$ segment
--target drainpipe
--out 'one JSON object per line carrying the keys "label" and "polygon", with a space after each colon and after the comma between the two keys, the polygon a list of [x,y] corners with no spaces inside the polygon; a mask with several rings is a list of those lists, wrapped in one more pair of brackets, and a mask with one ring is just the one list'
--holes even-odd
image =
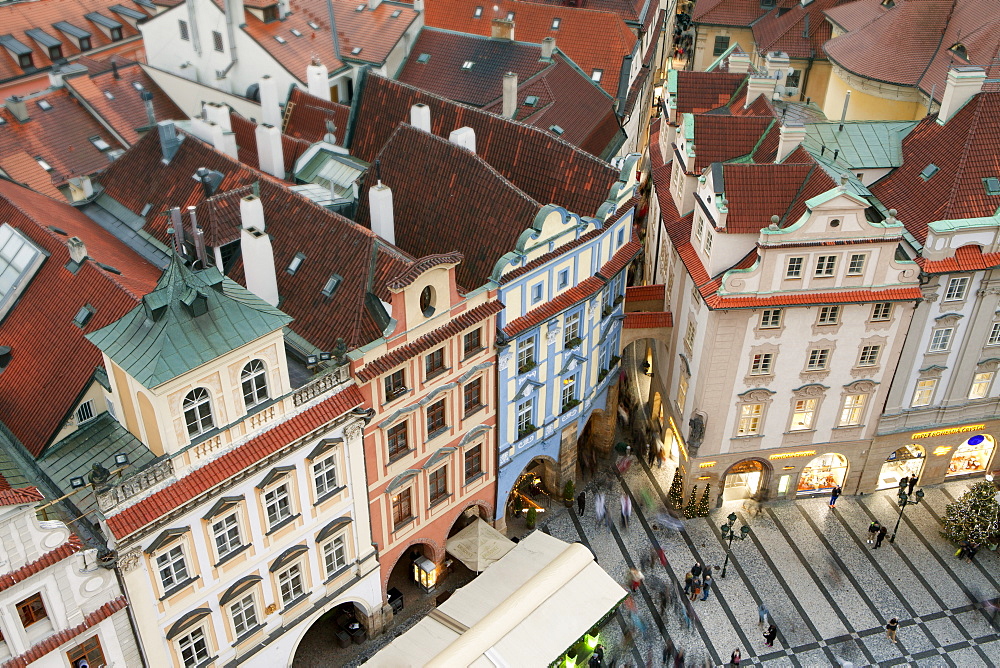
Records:
{"label": "drainpipe", "polygon": [[[143,643],[140,636],[131,601],[126,607],[126,611],[132,633],[135,637],[136,645],[139,652],[143,668],[148,668],[149,664]],[[115,574],[120,590],[128,597],[123,577],[117,567],[110,568]]]}
{"label": "drainpipe", "polygon": [[811,54],[808,60],[808,64],[802,77],[802,82],[800,88],[800,101],[805,100],[805,93],[808,84],[810,72],[813,66],[815,55],[815,50],[811,49]]}

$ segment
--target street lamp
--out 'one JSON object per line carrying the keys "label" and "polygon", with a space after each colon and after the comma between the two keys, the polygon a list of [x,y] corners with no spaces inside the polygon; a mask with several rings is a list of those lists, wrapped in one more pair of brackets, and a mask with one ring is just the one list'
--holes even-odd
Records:
{"label": "street lamp", "polygon": [[924,492],[921,490],[917,490],[915,494],[917,500],[913,502],[901,487],[898,493],[898,501],[900,508],[899,515],[892,534],[889,540],[890,543],[894,543],[901,520],[903,516],[904,509],[908,505],[919,503],[924,498]]}
{"label": "street lamp", "polygon": [[737,540],[742,541],[748,537],[750,532],[750,527],[746,525],[742,525],[738,535],[733,529],[733,526],[737,520],[737,516],[734,512],[727,517],[728,523],[721,525],[721,529],[724,540],[728,540],[727,552],[722,572],[721,577],[725,579],[731,551],[732,541]]}

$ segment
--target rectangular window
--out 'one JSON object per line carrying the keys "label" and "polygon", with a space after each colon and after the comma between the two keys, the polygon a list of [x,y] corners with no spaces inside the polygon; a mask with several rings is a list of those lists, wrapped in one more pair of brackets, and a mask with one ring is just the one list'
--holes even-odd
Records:
{"label": "rectangular window", "polygon": [[791,257],[787,261],[785,278],[797,279],[802,277],[803,264],[804,258],[800,257]]}
{"label": "rectangular window", "polygon": [[464,355],[468,357],[482,348],[481,333],[481,329],[476,329],[464,335],[463,344]]}
{"label": "rectangular window", "polygon": [[753,355],[750,375],[767,375],[771,373],[772,369],[773,357],[773,353],[761,353]]}
{"label": "rectangular window", "polygon": [[184,20],[178,20],[180,37],[182,40],[189,41],[190,37],[188,23]]}
{"label": "rectangular window", "polygon": [[890,302],[874,303],[872,310],[871,320],[876,321],[886,321],[891,319],[892,303]]}
{"label": "rectangular window", "polygon": [[695,237],[696,241],[700,242],[703,240],[704,230],[704,219],[698,214],[695,229]]}
{"label": "rectangular window", "polygon": [[802,399],[795,401],[794,405],[790,431],[798,431],[811,429],[817,401],[816,399]]}
{"label": "rectangular window", "polygon": [[407,425],[405,421],[390,428],[387,433],[388,449],[389,458],[391,459],[409,450],[408,449]]}
{"label": "rectangular window", "polygon": [[949,350],[954,328],[941,328],[933,330],[931,342],[929,347],[929,351],[934,352],[940,352]]}
{"label": "rectangular window", "polygon": [[862,347],[857,366],[862,367],[875,366],[878,360],[881,347],[881,345],[867,345]]}
{"label": "rectangular window", "polygon": [[76,412],[76,419],[78,425],[87,422],[95,417],[94,408],[94,400],[88,400],[79,406]]}
{"label": "rectangular window", "polygon": [[716,36],[714,41],[713,52],[713,56],[720,56],[728,49],[730,41],[730,36]]}
{"label": "rectangular window", "polygon": [[445,428],[445,400],[441,399],[428,407],[426,411],[428,436],[437,432]]}
{"label": "rectangular window", "polygon": [[820,370],[825,370],[828,364],[830,349],[812,349],[809,354],[807,365],[807,369],[811,371]]}
{"label": "rectangular window", "polygon": [[839,306],[826,306],[821,307],[818,322],[819,325],[829,325],[838,324],[841,307]]}
{"label": "rectangular window", "polygon": [[180,638],[177,642],[184,668],[194,668],[198,666],[209,658],[209,652],[206,638],[202,628],[198,627],[186,635]]}
{"label": "rectangular window", "polygon": [[430,474],[428,479],[429,489],[429,498],[432,505],[444,499],[448,496],[447,479],[447,466],[442,466]]}
{"label": "rectangular window", "polygon": [[466,485],[482,473],[482,445],[478,444],[473,447],[466,450],[464,458],[465,481]]}
{"label": "rectangular window", "polygon": [[993,346],[1000,345],[1000,323],[993,323],[986,346]]}
{"label": "rectangular window", "polygon": [[818,256],[814,272],[814,277],[827,277],[834,276],[837,256],[834,255]]}
{"label": "rectangular window", "polygon": [[444,348],[442,347],[425,356],[425,361],[426,377],[430,378],[444,370]]}
{"label": "rectangular window", "polygon": [[25,54],[19,54],[18,59],[19,67],[23,69],[33,68],[33,59],[31,53],[27,53]]}
{"label": "rectangular window", "polygon": [[704,243],[703,252],[706,256],[710,256],[713,242],[713,233],[711,230],[707,230]]}
{"label": "rectangular window", "polygon": [[188,578],[184,553],[182,547],[179,545],[156,557],[156,564],[163,589],[168,591],[179,584],[185,582]]}
{"label": "rectangular window", "polygon": [[282,604],[286,606],[301,597],[304,591],[303,580],[300,565],[296,564],[281,572],[278,577],[279,583],[279,588]]}
{"label": "rectangular window", "polygon": [[388,402],[406,392],[405,379],[405,374],[403,368],[387,376],[384,381],[385,389],[385,400]]}
{"label": "rectangular window", "polygon": [[230,605],[230,614],[233,624],[234,631],[237,638],[239,638],[256,627],[258,623],[254,598],[252,593]]}
{"label": "rectangular window", "polygon": [[224,52],[224,47],[223,40],[221,32],[214,31],[212,32],[213,40],[213,46],[215,51],[220,52]]}
{"label": "rectangular window", "polygon": [[273,527],[292,516],[289,490],[287,484],[282,484],[264,494],[265,507],[267,515],[269,527]]}
{"label": "rectangular window", "polygon": [[517,405],[516,414],[516,420],[519,438],[533,430],[533,417],[532,402],[528,400]]}
{"label": "rectangular window", "polygon": [[79,46],[81,51],[86,51],[92,49],[91,41],[90,37],[80,37],[79,40]]}
{"label": "rectangular window", "polygon": [[603,74],[603,70],[597,69],[593,69],[591,78],[595,82],[600,82],[602,78]]}
{"label": "rectangular window", "polygon": [[339,485],[337,463],[337,456],[334,454],[314,463],[312,467],[313,472],[313,476],[317,498],[321,498],[337,489]]}
{"label": "rectangular window", "polygon": [[568,409],[571,403],[576,401],[576,384],[577,380],[575,374],[564,379],[561,394],[561,406],[564,411]]}
{"label": "rectangular window", "polygon": [[917,407],[929,405],[932,401],[935,388],[937,383],[937,379],[926,379],[922,380],[918,380],[911,402],[911,407]]}
{"label": "rectangular window", "polygon": [[860,424],[863,416],[863,410],[868,396],[864,394],[845,395],[840,420],[840,426],[851,426]]}
{"label": "rectangular window", "polygon": [[569,269],[558,271],[557,286],[560,289],[567,287],[569,283]]}
{"label": "rectangular window", "polygon": [[531,303],[535,304],[542,300],[543,292],[543,284],[540,282],[532,286],[531,287]]}
{"label": "rectangular window", "polygon": [[788,74],[786,78],[786,87],[794,88],[798,88],[800,83],[801,71],[797,70],[791,69]]}
{"label": "rectangular window", "polygon": [[961,301],[965,298],[969,281],[969,277],[954,277],[949,280],[943,301]]}
{"label": "rectangular window", "polygon": [[686,397],[688,390],[689,381],[687,376],[682,372],[678,383],[677,400],[678,413],[683,414],[686,402]]}
{"label": "rectangular window", "polygon": [[48,48],[48,55],[50,60],[55,61],[61,59],[63,56],[62,49],[62,45],[57,45]]}
{"label": "rectangular window", "polygon": [[242,546],[240,531],[237,515],[234,513],[212,524],[212,528],[217,554],[220,559],[226,555]]}
{"label": "rectangular window", "polygon": [[779,328],[781,325],[782,313],[782,309],[764,309],[761,314],[759,326],[762,329],[768,329]]}
{"label": "rectangular window", "polygon": [[482,377],[473,380],[466,384],[463,389],[463,402],[465,414],[468,415],[483,405],[482,402]]}
{"label": "rectangular window", "polygon": [[564,348],[570,348],[574,347],[580,343],[580,321],[581,317],[579,312],[567,316],[565,320],[564,339]]}
{"label": "rectangular window", "polygon": [[866,256],[863,254],[851,254],[847,275],[862,275],[864,271]]}
{"label": "rectangular window", "polygon": [[345,538],[344,534],[342,534],[324,544],[323,549],[323,555],[327,578],[330,577],[335,573],[347,565],[347,555]]}
{"label": "rectangular window", "polygon": [[689,354],[692,352],[695,339],[697,326],[695,321],[691,319],[688,324],[684,340],[684,347]]}
{"label": "rectangular window", "polygon": [[517,361],[519,374],[529,371],[535,367],[535,338],[531,337],[518,342],[518,354]]}
{"label": "rectangular window", "polygon": [[16,607],[23,627],[26,628],[43,619],[47,618],[47,612],[40,593],[37,593],[16,604]]}
{"label": "rectangular window", "polygon": [[394,528],[398,529],[401,525],[412,518],[412,507],[411,488],[402,491],[392,498],[392,507]]}
{"label": "rectangular window", "polygon": [[993,372],[975,373],[969,395],[969,399],[979,399],[984,398],[988,395],[994,374]]}
{"label": "rectangular window", "polygon": [[[95,668],[106,665],[106,660],[100,643],[99,636],[96,635],[85,640],[67,652],[67,658],[71,667],[78,668],[83,665],[80,660],[86,661],[86,664]],[[0,636],[0,642],[4,642],[1,634]]]}
{"label": "rectangular window", "polygon": [[760,431],[764,404],[758,403],[755,404],[743,404],[740,408],[740,415],[737,432],[738,436],[758,435]]}
{"label": "rectangular window", "polygon": [[118,41],[122,40],[122,27],[115,27],[110,29],[110,33],[112,41]]}

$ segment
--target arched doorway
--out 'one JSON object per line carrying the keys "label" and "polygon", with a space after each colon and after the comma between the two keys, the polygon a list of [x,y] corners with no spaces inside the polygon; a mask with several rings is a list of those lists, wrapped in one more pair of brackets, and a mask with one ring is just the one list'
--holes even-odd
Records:
{"label": "arched doorway", "polygon": [[557,462],[549,456],[540,456],[532,459],[525,468],[515,482],[507,501],[507,509],[508,517],[522,518],[528,508],[535,508],[541,513],[550,508],[553,499],[561,499],[561,493],[558,488],[559,476],[559,470]]}
{"label": "arched doorway", "polygon": [[309,625],[292,653],[292,659],[289,665],[293,668],[310,668],[327,665],[344,665],[357,658],[360,648],[355,647],[369,638],[369,615],[361,604],[351,601],[337,603],[317,616]]}
{"label": "arched doorway", "polygon": [[801,495],[812,494],[830,490],[835,486],[844,484],[848,470],[848,461],[846,457],[838,453],[826,453],[813,459],[802,471],[797,488],[797,493]]}
{"label": "arched doorway", "polygon": [[765,486],[765,479],[770,469],[762,460],[753,459],[746,459],[738,462],[728,469],[724,477],[722,501],[731,501],[752,498],[758,495]]}
{"label": "arched doorway", "polygon": [[889,454],[880,471],[877,487],[878,490],[896,488],[903,477],[919,477],[922,471],[925,460],[925,452],[923,447],[917,444],[909,444],[901,447]]}
{"label": "arched doorway", "polygon": [[426,594],[437,585],[438,566],[435,560],[435,550],[431,545],[424,543],[415,543],[406,548],[399,556],[391,571],[386,585],[387,599],[393,610],[394,616],[400,615],[405,608],[414,608],[412,604],[425,599]]}
{"label": "arched doorway", "polygon": [[985,472],[992,458],[996,445],[996,440],[988,434],[976,434],[971,437],[955,450],[949,465],[946,477],[966,475]]}

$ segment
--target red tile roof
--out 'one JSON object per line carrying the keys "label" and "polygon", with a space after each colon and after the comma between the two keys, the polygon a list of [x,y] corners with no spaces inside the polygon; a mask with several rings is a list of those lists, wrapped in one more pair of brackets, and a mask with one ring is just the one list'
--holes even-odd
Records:
{"label": "red tile roof", "polygon": [[409,122],[410,106],[420,102],[430,107],[432,133],[445,138],[454,130],[467,125],[475,130],[477,155],[538,203],[555,203],[581,215],[593,215],[608,196],[610,188],[618,179],[618,171],[603,161],[574,147],[567,142],[547,132],[450,101],[374,74],[367,74],[356,99],[356,119],[350,135],[349,146],[352,155],[368,162],[372,161],[401,122]]}
{"label": "red tile roof", "polygon": [[626,265],[634,259],[642,249],[642,243],[638,240],[633,240],[620,248],[598,271],[598,275],[608,280],[612,278],[624,269]]}
{"label": "red tile roof", "polygon": [[262,433],[190,473],[168,486],[107,518],[107,524],[113,535],[119,540],[134,533],[150,523],[191,501],[244,470],[249,468],[288,445],[304,437],[365,402],[356,385],[350,385],[327,399]]}
{"label": "red tile roof", "polygon": [[694,117],[695,141],[695,154],[694,171],[699,173],[714,162],[723,162],[749,155],[767,129],[776,121],[772,118],[762,116],[740,117],[706,114],[699,114]]}
{"label": "red tile roof", "polygon": [[[510,11],[515,13],[515,39],[539,45],[545,37],[552,36],[556,41],[556,47],[564,53],[588,75],[596,69],[604,71],[600,85],[610,95],[616,95],[623,57],[633,49],[636,38],[619,15],[613,12],[597,10],[591,2],[586,9],[563,4],[542,4],[512,0],[504,0],[494,5],[499,8],[495,15],[505,17]],[[425,4],[425,21],[427,26],[483,36],[491,36],[492,5],[484,5],[481,0],[434,0]],[[484,7],[483,15],[479,18],[473,17],[476,6]],[[553,22],[557,17],[560,21],[557,29],[552,29]],[[601,35],[601,39],[595,40],[593,35]],[[415,48],[413,54],[420,54]]]}
{"label": "red tile roof", "polygon": [[[66,85],[76,97],[107,123],[127,146],[133,144],[139,139],[139,129],[149,126],[144,100],[140,99],[141,92],[136,85],[153,95],[152,101],[156,120],[181,120],[187,117],[137,63],[122,64],[116,59],[118,79],[109,65],[98,70],[92,70],[89,75],[70,77],[65,80]],[[114,96],[114,100],[107,98],[107,92]]]}
{"label": "red tile roof", "polygon": [[929,260],[923,257],[917,257],[916,261],[924,272],[930,274],[937,274],[988,269],[1000,266],[1000,253],[983,253],[980,245],[966,245],[957,249],[952,257],[939,260]]}
{"label": "red tile roof", "polygon": [[672,313],[668,312],[633,312],[626,314],[622,325],[624,329],[633,329],[656,328],[673,327],[673,322]]}
{"label": "red tile roof", "polygon": [[[20,298],[0,325],[0,339],[13,350],[11,362],[0,376],[0,408],[6,425],[30,452],[37,456],[61,427],[102,360],[100,352],[82,338],[85,334],[110,324],[134,307],[140,298],[154,287],[161,272],[73,207],[5,181],[0,181],[0,219],[16,228],[49,254]],[[89,258],[74,274],[65,268],[70,259],[66,244],[71,235],[85,242]],[[74,316],[87,304],[96,308],[93,315],[83,329],[73,323]],[[50,225],[58,227],[66,236],[50,229]]]}
{"label": "red tile roof", "polygon": [[782,51],[792,58],[799,59],[817,58],[824,60],[823,44],[832,37],[832,27],[825,19],[824,10],[855,1],[853,0],[813,0],[806,5],[798,3],[787,9],[773,9],[753,24],[753,32],[756,49],[760,53]]}
{"label": "red tile roof", "polygon": [[422,274],[433,267],[451,264],[460,264],[463,260],[462,252],[450,252],[441,254],[434,254],[422,257],[412,263],[404,273],[386,282],[386,287],[392,291],[399,291],[412,284]]}
{"label": "red tile roof", "polygon": [[[693,22],[702,24],[744,27],[749,27],[769,10],[762,7],[760,0],[697,0],[691,15]],[[784,7],[790,5],[790,0],[782,0],[778,5]]]}
{"label": "red tile roof", "polygon": [[104,604],[96,610],[86,615],[83,622],[74,627],[60,631],[35,644],[25,652],[4,662],[3,668],[25,668],[58,648],[126,607],[128,603],[124,595]]}
{"label": "red tile roof", "polygon": [[890,9],[884,5],[884,0],[853,0],[855,1],[828,9],[825,13],[826,17],[844,31],[852,31],[860,28],[881,16]]}
{"label": "red tile roof", "polygon": [[[0,506],[4,506],[17,505],[31,503],[36,503],[44,499],[44,495],[35,487],[28,487],[12,489],[7,485],[5,489],[0,490]],[[0,579],[0,588],[2,588],[2,579]],[[7,480],[4,480],[5,485]]]}
{"label": "red tile roof", "polygon": [[633,301],[649,301],[656,300],[663,301],[665,293],[665,285],[661,284],[653,285],[630,286],[626,288],[626,294],[625,299],[626,303]]}
{"label": "red tile roof", "polygon": [[339,144],[343,141],[347,127],[350,111],[350,106],[324,100],[311,95],[297,87],[293,87],[286,105],[283,132],[287,135],[310,142],[321,141],[327,132],[326,121],[331,119],[335,125],[335,137]]}
{"label": "red tile roof", "polygon": [[[987,194],[982,179],[1000,175],[1000,92],[987,92],[975,97],[944,125],[937,124],[935,115],[921,121],[902,142],[903,164],[870,189],[885,206],[898,209],[899,218],[921,243],[926,239],[928,224],[935,221],[993,216],[1000,205],[1000,197]],[[926,181],[919,174],[932,163],[940,169]]]}
{"label": "red tile roof", "polygon": [[[257,124],[247,119],[235,112],[231,112],[230,117],[232,130],[236,138],[238,150],[237,154],[240,162],[255,169],[260,169],[256,137]],[[284,164],[284,171],[288,174],[293,173],[296,160],[311,146],[310,142],[283,134],[281,138]]]}
{"label": "red tile roof", "polygon": [[48,551],[36,560],[29,562],[17,569],[0,575],[0,591],[3,591],[41,572],[52,565],[83,549],[82,541],[75,535],[71,534],[68,540],[56,549]]}
{"label": "red tile roof", "polygon": [[709,72],[704,72],[683,70],[677,72],[676,110],[678,114],[687,113],[703,113],[726,105],[747,78],[747,73]]}
{"label": "red tile roof", "polygon": [[373,379],[408,360],[413,358],[466,329],[495,315],[503,310],[503,304],[495,300],[485,303],[451,318],[446,324],[410,342],[398,347],[368,363],[355,373],[361,382],[367,382]]}
{"label": "red tile roof", "polygon": [[922,292],[918,286],[903,288],[893,288],[878,290],[848,290],[826,293],[790,293],[769,295],[741,296],[727,296],[712,294],[706,296],[706,303],[712,309],[734,309],[785,306],[880,302],[922,300]]}
{"label": "red tile roof", "polygon": [[[614,13],[630,23],[637,22],[644,7],[650,7],[646,14],[651,14],[657,5],[647,0],[579,0],[578,5],[590,10]],[[564,8],[566,0],[529,0],[529,3],[537,3],[560,9]]]}
{"label": "red tile roof", "polygon": [[793,223],[805,210],[805,202],[810,198],[838,186],[821,167],[813,162],[801,164],[755,164],[733,163],[723,165],[724,185],[729,211],[724,231],[732,233],[755,233],[771,224],[771,216],[778,215],[783,225]]}

